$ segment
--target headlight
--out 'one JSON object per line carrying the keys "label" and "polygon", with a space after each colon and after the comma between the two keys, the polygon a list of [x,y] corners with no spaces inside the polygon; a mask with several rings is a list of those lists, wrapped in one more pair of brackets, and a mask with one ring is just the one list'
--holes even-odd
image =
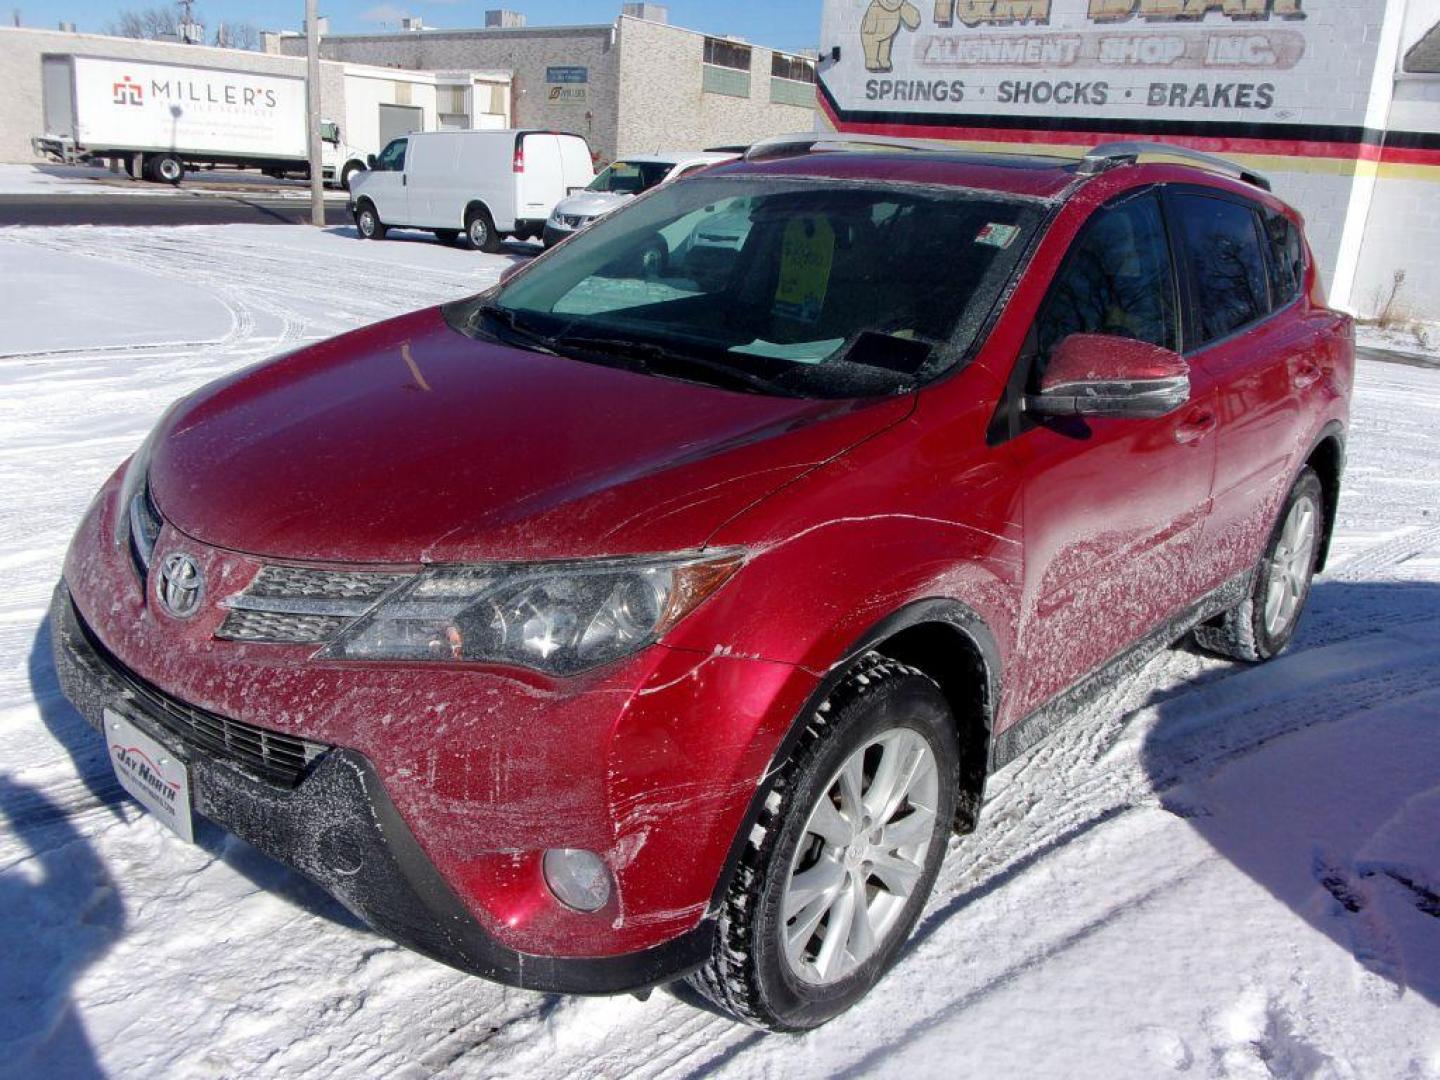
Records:
{"label": "headlight", "polygon": [[130,538],[132,514],[137,500],[145,490],[152,453],[160,432],[167,424],[171,417],[187,399],[181,398],[171,404],[161,416],[140,446],[131,457],[124,474],[119,492],[113,534],[114,541],[117,547],[123,547]]}
{"label": "headlight", "polygon": [[434,567],[421,572],[351,626],[319,655],[323,658],[344,660],[485,661],[522,666],[565,676],[630,654],[653,642],[715,590],[741,565],[740,555],[729,551],[718,555],[606,560],[510,566]]}

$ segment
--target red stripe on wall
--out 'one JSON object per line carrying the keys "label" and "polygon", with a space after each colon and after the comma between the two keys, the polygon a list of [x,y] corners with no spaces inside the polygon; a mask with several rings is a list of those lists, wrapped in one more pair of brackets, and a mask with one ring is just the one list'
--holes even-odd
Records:
{"label": "red stripe on wall", "polygon": [[1168,142],[1211,153],[1254,154],[1440,166],[1440,150],[1375,146],[1370,144],[1311,140],[1186,136],[1182,135],[1138,136],[1132,133],[1112,132],[1018,129],[941,125],[872,123],[840,120],[823,94],[819,94],[819,104],[832,125],[844,132],[894,137],[924,138],[948,141],[971,141],[1036,145],[1090,146],[1109,141],[1131,141],[1148,138],[1162,138]]}

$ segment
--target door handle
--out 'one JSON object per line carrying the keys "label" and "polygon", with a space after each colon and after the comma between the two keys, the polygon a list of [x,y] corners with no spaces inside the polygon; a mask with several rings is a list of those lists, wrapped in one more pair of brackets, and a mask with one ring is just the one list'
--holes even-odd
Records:
{"label": "door handle", "polygon": [[1212,412],[1197,412],[1189,415],[1175,430],[1175,438],[1176,442],[1183,445],[1198,442],[1217,428],[1217,420]]}

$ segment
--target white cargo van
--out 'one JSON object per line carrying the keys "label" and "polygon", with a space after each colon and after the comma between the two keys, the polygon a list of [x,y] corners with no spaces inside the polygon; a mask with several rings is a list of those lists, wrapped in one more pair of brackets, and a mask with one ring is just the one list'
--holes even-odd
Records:
{"label": "white cargo van", "polygon": [[362,238],[382,239],[389,227],[427,229],[448,242],[464,231],[477,249],[495,252],[506,235],[522,239],[539,237],[556,202],[586,186],[594,179],[593,160],[585,138],[572,134],[526,130],[420,132],[392,140],[372,162],[370,170],[352,181],[350,208]]}

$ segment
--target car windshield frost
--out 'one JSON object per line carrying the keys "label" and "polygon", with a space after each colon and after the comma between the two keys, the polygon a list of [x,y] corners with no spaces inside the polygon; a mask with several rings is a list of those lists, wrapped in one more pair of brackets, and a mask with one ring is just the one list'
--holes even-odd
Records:
{"label": "car windshield frost", "polygon": [[965,355],[1021,259],[1042,212],[1035,202],[956,189],[847,181],[743,176],[695,179],[657,189],[622,212],[603,219],[499,290],[450,307],[449,319],[460,331],[591,361],[758,392],[814,397],[863,397],[901,392],[934,378]]}

